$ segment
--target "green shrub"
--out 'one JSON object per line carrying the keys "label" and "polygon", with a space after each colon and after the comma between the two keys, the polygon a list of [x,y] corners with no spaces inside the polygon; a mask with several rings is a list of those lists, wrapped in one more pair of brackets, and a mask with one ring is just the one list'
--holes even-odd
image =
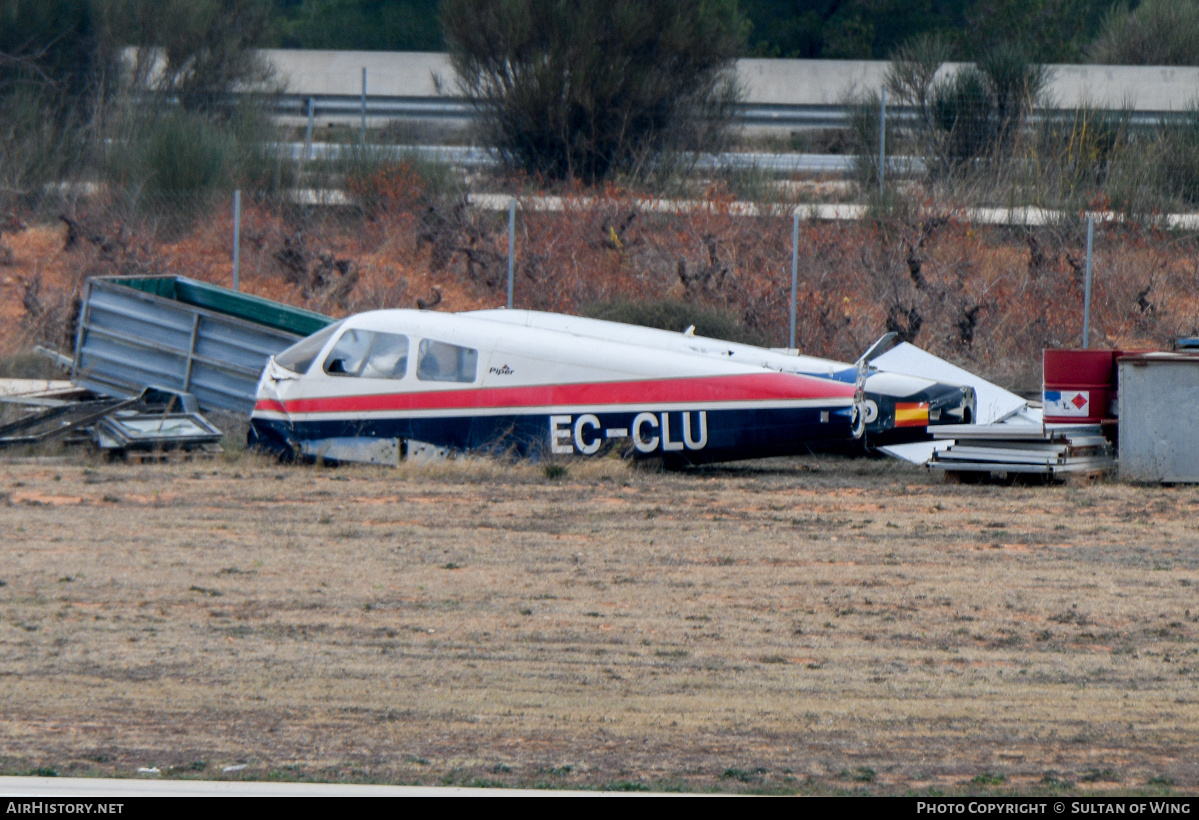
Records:
{"label": "green shrub", "polygon": [[6,200],[15,196],[33,205],[47,186],[60,181],[65,173],[79,162],[84,152],[84,132],[70,111],[64,111],[53,95],[35,87],[19,87],[0,97],[0,180],[0,210],[8,210],[11,206]]}
{"label": "green shrub", "polygon": [[298,181],[299,164],[282,150],[279,129],[271,120],[269,113],[261,101],[252,98],[241,101],[232,111],[227,119],[216,121],[233,141],[233,154],[231,158],[231,176],[235,186],[254,195],[274,194],[295,186]]}
{"label": "green shrub", "polygon": [[237,188],[249,197],[275,193],[296,185],[298,165],[279,150],[276,130],[257,103],[248,102],[222,114],[188,111],[178,107],[157,108],[151,105],[126,100],[114,108],[100,167],[119,201],[169,225],[177,222],[181,228],[193,215],[205,212],[215,198],[226,196]]}
{"label": "green shrub", "polygon": [[1113,170],[1126,172],[1129,168],[1125,161],[1129,158],[1129,112],[1083,106],[1053,120],[1046,121],[1035,136],[1028,178],[1025,182],[1034,204],[1069,210],[1078,210],[1091,206],[1107,187]]}
{"label": "green shrub", "polygon": [[235,156],[235,147],[233,138],[204,117],[179,111],[168,111],[152,120],[145,131],[140,146],[147,189],[153,193],[171,195],[198,193],[231,186]]}
{"label": "green shrub", "polygon": [[1157,140],[1158,160],[1162,180],[1169,194],[1188,206],[1199,205],[1199,103],[1192,103],[1178,120],[1162,124]]}
{"label": "green shrub", "polygon": [[914,124],[909,127],[911,141],[932,174],[942,176],[964,170],[1000,168],[1012,157],[1018,138],[1034,105],[1042,96],[1050,76],[1045,66],[1031,62],[1015,46],[1005,45],[993,49],[975,63],[946,73],[942,71],[950,50],[945,42],[935,37],[922,37],[896,52],[887,73],[886,87],[894,96],[895,104],[909,107],[915,113]]}
{"label": "green shrub", "polygon": [[[878,180],[880,120],[882,112],[882,101],[880,93],[872,92],[848,101],[850,130],[855,148],[854,165],[854,174],[863,185],[876,184]],[[889,116],[886,123],[885,146],[889,155],[894,156],[898,148],[895,117]]]}
{"label": "green shrub", "polygon": [[941,132],[942,158],[950,170],[985,155],[996,142],[996,125],[990,89],[983,73],[973,66],[967,66],[935,87],[932,102],[933,124]]}

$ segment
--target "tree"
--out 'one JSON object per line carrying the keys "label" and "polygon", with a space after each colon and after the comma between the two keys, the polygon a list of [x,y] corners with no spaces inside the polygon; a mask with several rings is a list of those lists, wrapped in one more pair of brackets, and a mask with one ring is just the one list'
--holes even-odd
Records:
{"label": "tree", "polygon": [[444,35],[461,90],[478,108],[485,134],[512,166],[553,179],[601,180],[616,172],[645,173],[654,159],[667,149],[690,147],[715,134],[727,119],[736,90],[731,69],[743,46],[746,26],[733,0],[445,0],[441,9]]}
{"label": "tree", "polygon": [[1120,0],[741,0],[740,4],[753,25],[749,39],[752,53],[764,57],[870,59],[886,58],[904,44],[921,35],[936,35],[950,43],[955,59],[974,59],[1002,45],[1015,45],[1037,62],[1077,62],[1085,45],[1095,36],[1106,13]]}
{"label": "tree", "polygon": [[1090,47],[1089,56],[1098,63],[1125,65],[1163,65],[1192,66],[1199,65],[1199,2],[1195,0],[1145,0],[1130,11],[1127,5],[1117,6],[1105,19],[1102,31]]}
{"label": "tree", "polygon": [[0,0],[0,93],[8,92],[17,84],[51,91],[65,97],[82,94],[104,68],[97,63],[103,59],[98,47],[97,16],[91,4],[70,0]]}
{"label": "tree", "polygon": [[874,59],[885,56],[903,41],[922,33],[939,30],[954,30],[961,22],[961,10],[967,0],[744,0],[741,4],[753,25],[750,40],[753,53],[763,57],[799,58]]}
{"label": "tree", "polygon": [[111,5],[111,25],[116,38],[137,48],[130,79],[134,88],[167,92],[175,96],[183,107],[190,110],[211,110],[224,102],[227,94],[240,86],[263,86],[270,78],[270,71],[254,49],[266,32],[270,7],[265,0],[107,0]]}
{"label": "tree", "polygon": [[84,156],[92,107],[113,75],[110,50],[97,3],[78,0],[0,0],[0,210],[8,210],[11,197],[30,197],[43,188],[47,182],[56,181]]}
{"label": "tree", "polygon": [[1031,59],[1041,63],[1060,63],[1079,62],[1087,45],[1099,30],[1104,19],[1117,0],[973,0],[960,28],[967,57],[977,58],[1003,47],[1016,47]]}
{"label": "tree", "polygon": [[410,51],[443,51],[443,46],[438,18],[438,0],[273,0],[274,32],[269,41],[272,46],[286,48]]}

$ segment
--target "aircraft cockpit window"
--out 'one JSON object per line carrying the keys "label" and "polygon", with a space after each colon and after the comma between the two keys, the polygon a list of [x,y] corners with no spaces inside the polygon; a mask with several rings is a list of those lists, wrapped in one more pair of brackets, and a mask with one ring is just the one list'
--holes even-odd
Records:
{"label": "aircraft cockpit window", "polygon": [[338,340],[325,360],[324,369],[329,375],[384,379],[399,379],[406,376],[409,344],[407,336],[395,334],[349,328]]}
{"label": "aircraft cockpit window", "polygon": [[332,336],[343,324],[339,321],[298,342],[275,356],[276,364],[295,373],[302,375],[306,374],[323,347]]}
{"label": "aircraft cockpit window", "polygon": [[474,382],[477,372],[478,350],[426,339],[420,342],[418,357],[417,378],[426,381],[459,382]]}

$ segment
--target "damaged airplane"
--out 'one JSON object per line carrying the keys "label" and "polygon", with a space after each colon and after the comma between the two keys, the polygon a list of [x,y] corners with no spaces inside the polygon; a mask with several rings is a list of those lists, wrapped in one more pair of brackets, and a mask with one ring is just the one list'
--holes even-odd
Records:
{"label": "damaged airplane", "polygon": [[[455,450],[594,456],[616,449],[635,458],[659,458],[668,464],[704,463],[806,452],[811,442],[850,441],[863,435],[868,408],[860,382],[871,376],[819,378],[766,365],[750,356],[700,354],[695,351],[643,344],[635,337],[607,339],[522,323],[500,322],[489,316],[405,310],[382,310],[352,316],[333,324],[271,358],[261,376],[252,418],[251,443],[290,456],[357,461],[389,461],[402,456],[404,445],[415,441]],[[928,416],[917,414],[923,431]]]}

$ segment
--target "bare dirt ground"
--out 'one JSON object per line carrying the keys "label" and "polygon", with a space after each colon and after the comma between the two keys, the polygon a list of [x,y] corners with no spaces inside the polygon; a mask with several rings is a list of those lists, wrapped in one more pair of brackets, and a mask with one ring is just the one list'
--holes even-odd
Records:
{"label": "bare dirt ground", "polygon": [[0,466],[0,770],[132,776],[139,766],[181,776],[785,792],[1194,791],[1199,787],[1199,489],[1100,485],[1035,488],[944,485],[921,470],[892,462],[795,459],[680,474],[646,474],[612,461],[568,467],[566,475],[549,479],[544,467],[469,460],[391,470],[285,467],[244,455],[206,463],[132,466],[85,461]]}

